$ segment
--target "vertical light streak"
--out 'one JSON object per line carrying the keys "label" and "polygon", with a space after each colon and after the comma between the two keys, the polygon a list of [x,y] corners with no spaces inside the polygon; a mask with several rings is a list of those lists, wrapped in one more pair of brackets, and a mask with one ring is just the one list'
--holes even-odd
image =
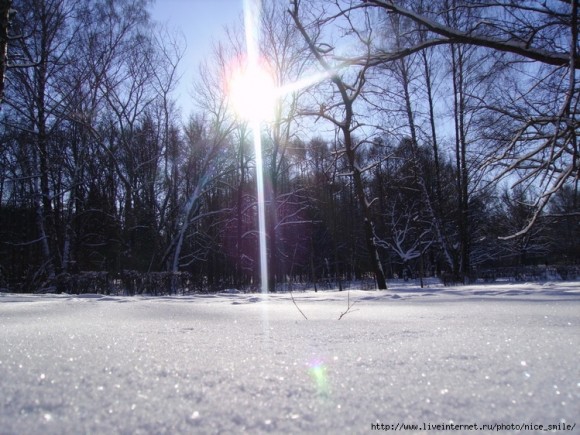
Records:
{"label": "vertical light streak", "polygon": [[244,21],[246,44],[246,52],[249,65],[257,65],[259,54],[259,21],[260,23],[261,5],[260,0],[244,0]]}
{"label": "vertical light streak", "polygon": [[258,210],[259,232],[260,258],[261,284],[261,290],[263,294],[268,293],[268,271],[267,256],[266,233],[265,208],[264,178],[263,173],[262,147],[260,129],[260,121],[252,121],[252,128],[254,140],[256,172],[257,194]]}
{"label": "vertical light streak", "polygon": [[[252,119],[251,124],[252,132],[254,140],[257,192],[259,232],[260,268],[261,290],[262,294],[268,294],[268,275],[265,214],[265,201],[261,133],[261,119]],[[261,8],[260,0],[244,0],[244,22],[246,41],[246,46],[248,69],[251,71],[258,66],[259,58],[259,28]]]}

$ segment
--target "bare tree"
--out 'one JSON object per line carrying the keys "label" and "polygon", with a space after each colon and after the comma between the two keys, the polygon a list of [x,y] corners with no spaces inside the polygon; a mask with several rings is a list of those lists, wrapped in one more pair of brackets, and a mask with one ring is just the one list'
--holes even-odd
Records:
{"label": "bare tree", "polygon": [[[522,227],[526,225],[530,218],[534,213],[533,203],[530,199],[532,192],[527,193],[520,186],[513,189],[505,189],[501,194],[499,200],[499,213],[496,231],[500,236],[503,234],[513,234],[519,231]],[[517,265],[525,266],[529,260],[544,256],[548,252],[549,240],[546,236],[546,219],[542,219],[527,232],[518,236],[502,241],[501,246],[503,248],[505,257],[515,257]]]}
{"label": "bare tree", "polygon": [[12,0],[1,0],[0,3],[0,106],[1,106],[4,94],[4,86],[5,74],[7,67],[7,59],[9,36],[9,30],[11,7]]}
{"label": "bare tree", "polygon": [[[196,169],[189,175],[193,178],[189,187],[184,192],[186,196],[182,205],[172,241],[164,256],[165,259],[170,259],[170,270],[175,273],[179,271],[182,259],[182,252],[187,235],[194,228],[194,224],[209,213],[216,214],[216,212],[204,211],[202,197],[209,185],[223,175],[219,162],[219,151],[225,144],[227,137],[223,132],[218,132],[216,137],[205,131],[204,120],[192,118],[186,129],[186,144],[190,147],[192,154],[190,162]],[[184,265],[190,264],[199,259],[195,254],[189,253],[190,258]],[[175,287],[175,279],[172,286]]]}
{"label": "bare tree", "polygon": [[[520,184],[541,186],[534,202],[536,211],[523,228],[513,235],[518,235],[530,229],[553,195],[567,184],[576,183],[579,178],[578,117],[579,92],[576,72],[580,67],[578,56],[578,1],[543,2],[539,1],[473,2],[442,2],[442,8],[431,11],[419,11],[403,7],[400,3],[387,0],[369,0],[355,7],[377,7],[412,20],[424,31],[425,37],[420,41],[393,52],[374,52],[371,63],[378,64],[391,61],[434,46],[447,45],[455,46],[455,61],[461,63],[460,54],[464,46],[477,46],[490,50],[502,59],[509,73],[523,78],[513,91],[504,87],[495,101],[486,101],[490,128],[497,137],[487,160],[486,165],[497,170],[495,180],[500,180],[514,173],[522,174]],[[476,10],[479,18],[459,27],[454,23],[441,21],[441,17]],[[368,56],[364,55],[348,61],[368,66]],[[535,75],[533,80],[527,80],[520,73]],[[505,82],[497,81],[498,86]]]}
{"label": "bare tree", "polygon": [[[293,139],[297,130],[297,108],[298,100],[305,91],[300,88],[282,95],[276,102],[274,118],[266,127],[270,145],[268,152],[269,191],[267,192],[269,205],[267,227],[269,250],[269,291],[275,290],[276,282],[281,280],[285,274],[283,270],[283,262],[279,261],[280,256],[289,256],[289,253],[284,253],[279,243],[283,226],[293,220],[279,212],[287,208],[289,201],[296,201],[298,197],[297,192],[286,194],[282,191],[284,179],[289,179]],[[276,85],[280,87],[299,81],[308,67],[311,59],[300,34],[295,27],[292,19],[280,3],[273,2],[263,8],[261,19],[262,36],[260,45],[265,60],[271,66]],[[304,210],[304,204],[300,205],[295,204],[298,210]]]}
{"label": "bare tree", "polygon": [[[303,24],[300,9],[301,1],[295,0],[291,2],[290,14],[312,53],[321,67],[328,75],[338,94],[337,100],[331,100],[327,105],[321,103],[319,110],[302,111],[304,114],[323,118],[331,122],[341,132],[344,145],[344,154],[348,162],[360,208],[363,214],[363,223],[366,245],[377,284],[379,289],[387,289],[385,276],[377,248],[371,205],[366,195],[363,179],[364,168],[360,167],[357,158],[357,151],[362,143],[357,141],[354,136],[354,132],[361,126],[357,120],[354,108],[356,100],[360,98],[365,86],[369,65],[362,62],[362,66],[353,74],[343,74],[337,71],[328,59],[328,53],[332,51],[332,45],[320,39],[324,20],[320,17],[310,26],[313,37]],[[367,21],[364,31],[354,30],[355,36],[369,55],[372,31]],[[343,13],[347,23],[350,18],[347,11]],[[352,82],[346,83],[347,76],[352,77]]]}
{"label": "bare tree", "polygon": [[[450,237],[444,224],[441,201],[441,166],[439,162],[430,66],[425,55],[420,57],[414,53],[394,60],[380,67],[383,74],[389,78],[381,87],[380,94],[385,101],[380,105],[381,112],[395,112],[400,120],[392,120],[393,123],[402,122],[407,133],[399,148],[407,148],[402,157],[411,169],[412,176],[407,178],[406,184],[396,183],[399,189],[413,189],[418,191],[420,198],[416,203],[418,207],[415,213],[424,219],[428,215],[431,222],[430,228],[448,266],[458,272],[457,256],[450,242]],[[417,32],[411,21],[405,17],[391,14],[386,16],[384,22],[387,27],[384,31],[384,44],[394,52],[398,52],[421,37]],[[427,100],[428,121],[431,132],[431,137],[422,130],[420,115],[422,108],[420,103],[422,99],[417,93],[420,88],[421,62],[423,67]],[[420,146],[420,142],[430,140],[433,145],[433,163],[435,167],[435,186],[428,186],[428,166],[432,161],[423,157],[424,153]],[[393,208],[391,208],[391,226],[395,228],[402,217],[393,217]],[[393,192],[394,201],[401,196],[399,192]],[[401,251],[400,247],[393,250],[400,255]]]}
{"label": "bare tree", "polygon": [[[42,246],[43,266],[38,269],[38,276],[52,279],[59,273],[68,271],[89,243],[93,254],[105,249],[96,247],[105,244],[108,237],[119,237],[112,234],[85,233],[93,216],[99,212],[103,221],[118,220],[118,216],[111,216],[116,204],[141,197],[136,188],[139,182],[144,201],[149,202],[151,214],[155,215],[155,167],[150,164],[152,156],[157,163],[163,151],[144,139],[143,145],[151,144],[149,151],[132,149],[138,134],[146,132],[146,109],[160,95],[152,84],[142,78],[151,77],[152,63],[157,64],[155,49],[144,35],[149,23],[144,0],[82,2],[18,0],[13,3],[20,10],[14,22],[15,29],[27,36],[12,44],[11,57],[23,64],[29,64],[29,68],[11,68],[7,77],[10,85],[6,100],[6,127],[22,131],[18,145],[23,151],[17,162],[30,181],[37,217],[38,245]],[[130,160],[145,158],[137,178],[127,167]],[[117,184],[119,179],[129,195],[123,196]],[[141,67],[136,60],[140,55],[142,63]],[[96,242],[94,237],[104,238]],[[144,155],[153,150],[153,155]]]}
{"label": "bare tree", "polygon": [[64,149],[61,141],[57,140],[63,118],[63,107],[67,96],[61,92],[59,80],[66,75],[71,62],[69,49],[73,46],[71,35],[75,33],[77,27],[71,24],[74,9],[63,0],[40,1],[28,0],[19,2],[20,12],[16,26],[20,32],[26,33],[27,37],[18,39],[18,44],[11,50],[16,58],[24,64],[30,64],[31,68],[13,68],[8,78],[11,87],[9,96],[4,101],[15,116],[8,121],[13,126],[27,132],[27,139],[20,144],[30,148],[25,157],[27,163],[22,162],[28,176],[32,179],[40,243],[42,247],[43,259],[42,276],[52,279],[62,266],[61,235],[58,230],[60,215],[60,201],[63,193],[60,187],[61,177],[56,163],[62,161]]}
{"label": "bare tree", "polygon": [[153,61],[156,66],[153,72],[155,81],[155,87],[158,97],[158,101],[153,108],[153,116],[156,123],[156,129],[159,133],[157,139],[160,143],[162,158],[160,165],[160,170],[163,174],[163,181],[157,185],[155,194],[158,198],[158,211],[159,215],[157,231],[169,234],[176,224],[176,216],[178,207],[179,149],[179,140],[177,111],[171,96],[180,78],[177,73],[177,68],[184,54],[184,42],[182,35],[174,34],[163,28],[159,28],[158,32],[154,37],[155,56]]}
{"label": "bare tree", "polygon": [[[182,203],[176,227],[174,228],[173,239],[163,258],[170,259],[169,266],[170,270],[176,272],[180,269],[182,258],[182,252],[186,236],[193,228],[194,223],[199,222],[202,217],[212,215],[223,214],[224,210],[219,209],[220,203],[217,210],[203,210],[203,196],[210,186],[223,176],[229,169],[230,162],[227,157],[231,154],[223,151],[230,147],[237,125],[232,114],[228,109],[226,90],[223,84],[227,77],[229,56],[223,44],[215,44],[213,56],[201,65],[199,71],[199,80],[195,85],[194,93],[196,104],[205,112],[205,118],[191,118],[185,130],[186,134],[186,143],[193,168],[186,168],[190,171],[191,183],[185,190],[185,199]],[[187,264],[200,259],[193,255]]]}

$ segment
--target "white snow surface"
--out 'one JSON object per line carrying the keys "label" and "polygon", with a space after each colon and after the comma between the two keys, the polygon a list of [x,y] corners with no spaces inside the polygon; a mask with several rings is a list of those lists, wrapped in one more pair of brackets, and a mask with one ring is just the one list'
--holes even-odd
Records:
{"label": "white snow surface", "polygon": [[[134,297],[91,295],[30,295],[0,294],[0,434],[74,434],[285,433],[372,433],[371,424],[419,424],[419,428],[401,433],[444,433],[423,428],[423,424],[576,424],[571,433],[580,433],[580,283],[564,282],[419,288],[415,283],[394,282],[387,291],[344,291],[294,292],[295,301],[309,320],[303,318],[288,293],[266,295],[229,292],[175,297]],[[537,433],[533,431],[504,430],[496,433]],[[351,310],[339,320],[350,299]]]}

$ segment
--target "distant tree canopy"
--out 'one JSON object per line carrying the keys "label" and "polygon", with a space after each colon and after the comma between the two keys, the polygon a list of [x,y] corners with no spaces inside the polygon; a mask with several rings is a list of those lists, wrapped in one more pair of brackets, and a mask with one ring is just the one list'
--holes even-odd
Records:
{"label": "distant tree canopy", "polygon": [[[265,2],[261,18],[261,54],[279,85],[297,84],[277,102],[275,118],[262,129],[266,194],[269,289],[298,282],[342,287],[342,282],[367,279],[385,289],[386,279],[405,274],[448,276],[466,282],[488,267],[540,264],[578,264],[580,256],[576,240],[580,240],[579,166],[578,1],[481,1],[295,0]],[[192,85],[197,112],[184,119],[175,104],[178,65],[183,54],[182,44],[150,19],[148,0],[0,0],[0,287],[15,291],[35,291],[83,281],[69,277],[96,271],[134,286],[141,274],[162,272],[153,281],[172,290],[185,285],[198,289],[257,288],[260,281],[255,166],[250,127],[232,112],[225,87],[232,65],[245,51],[241,29],[233,25],[200,67],[199,79]],[[187,273],[187,285],[178,274]]]}

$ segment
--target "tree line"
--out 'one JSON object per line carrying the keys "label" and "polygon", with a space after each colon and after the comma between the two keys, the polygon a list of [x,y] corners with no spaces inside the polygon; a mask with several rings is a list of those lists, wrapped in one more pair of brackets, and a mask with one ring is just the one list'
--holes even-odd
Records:
{"label": "tree line", "polygon": [[[285,282],[335,283],[372,277],[378,288],[386,288],[386,278],[407,275],[444,275],[463,282],[473,279],[479,270],[499,265],[578,264],[580,232],[578,193],[579,166],[578,1],[452,0],[423,1],[353,0],[264,2],[260,24],[260,52],[279,85],[289,89],[276,103],[275,116],[262,130],[266,195],[269,290]],[[0,116],[0,288],[32,292],[84,271],[106,272],[112,276],[168,271],[175,275],[186,271],[199,288],[257,288],[260,277],[254,152],[249,125],[235,116],[228,100],[227,83],[245,51],[241,26],[231,25],[203,63],[193,87],[194,113],[183,119],[174,99],[184,41],[151,20],[148,0],[2,0]]]}

